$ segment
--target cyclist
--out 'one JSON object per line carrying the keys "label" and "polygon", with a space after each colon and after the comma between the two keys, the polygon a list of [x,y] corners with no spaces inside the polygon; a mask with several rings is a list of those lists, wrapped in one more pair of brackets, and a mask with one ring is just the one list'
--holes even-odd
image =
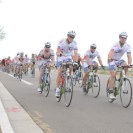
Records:
{"label": "cyclist", "polygon": [[78,53],[78,62],[74,64],[73,68],[73,72],[75,72],[75,70],[80,68],[81,71],[82,67],[82,59],[80,53]]}
{"label": "cyclist", "polygon": [[24,59],[24,70],[23,70],[25,74],[28,73],[29,63],[29,58],[27,54],[25,54]]}
{"label": "cyclist", "polygon": [[[35,54],[32,53],[30,61],[30,67],[31,71],[33,68],[35,70],[35,65],[36,59]],[[33,75],[35,76],[35,71],[34,71]]]}
{"label": "cyclist", "polygon": [[5,61],[5,67],[7,72],[9,73],[10,71],[11,59],[9,55]]}
{"label": "cyclist", "polygon": [[[113,90],[114,86],[114,82],[116,73],[115,70],[114,72],[116,64],[118,66],[127,66],[127,64],[130,66],[132,62],[131,49],[129,44],[127,43],[126,42],[128,36],[126,32],[123,32],[119,34],[119,42],[115,43],[110,50],[108,56],[108,61],[110,74],[109,85],[109,97],[112,101],[112,99],[114,100],[117,98],[114,96],[114,92]],[[127,54],[128,63],[126,63],[126,61],[120,58],[122,58],[122,57],[126,52]],[[127,72],[127,69],[125,69],[125,72]]]}
{"label": "cyclist", "polygon": [[24,61],[24,52],[20,52],[19,56],[18,54],[17,68],[17,72],[16,70],[17,74],[19,73],[22,73],[23,69]]}
{"label": "cyclist", "polygon": [[55,59],[55,55],[53,49],[51,49],[51,43],[50,42],[46,42],[44,47],[45,48],[41,50],[38,56],[38,60],[39,74],[39,83],[37,91],[40,92],[42,91],[41,86],[42,82],[42,78],[44,70],[43,68],[45,67],[42,65],[46,64],[49,64],[50,67],[54,67]]}
{"label": "cyclist", "polygon": [[73,78],[76,78],[78,76],[81,77],[81,73],[80,73],[77,75],[78,74],[75,75],[76,70],[80,70],[81,72],[82,66],[82,59],[80,53],[78,53],[78,62],[77,63],[73,63],[73,71],[74,73]]}
{"label": "cyclist", "polygon": [[[56,56],[57,54],[57,60],[58,74],[56,80],[56,89],[55,96],[58,97],[60,96],[60,91],[59,87],[61,78],[62,68],[62,62],[73,62],[71,61],[77,62],[78,60],[78,49],[76,41],[74,41],[74,39],[76,35],[75,31],[69,31],[67,34],[67,38],[64,39],[60,41],[57,47]],[[70,68],[71,72],[71,76],[73,74],[73,70],[72,70],[73,68],[71,64]]]}
{"label": "cyclist", "polygon": [[[95,60],[94,62],[95,57],[97,57],[99,63],[104,70],[104,67],[99,53],[96,49],[97,47],[95,43],[94,43],[90,45],[90,49],[85,53],[83,60],[84,73],[83,82],[83,91],[86,95],[86,82],[88,78],[88,72],[90,67],[93,66],[93,67],[95,71],[95,74],[97,72],[98,68],[98,64]],[[95,76],[94,74],[94,76],[94,85],[97,86],[95,79],[96,81]]]}

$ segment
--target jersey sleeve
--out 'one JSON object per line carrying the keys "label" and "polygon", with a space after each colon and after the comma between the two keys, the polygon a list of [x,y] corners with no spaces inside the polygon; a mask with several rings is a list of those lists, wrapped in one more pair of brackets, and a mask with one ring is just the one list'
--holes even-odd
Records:
{"label": "jersey sleeve", "polygon": [[74,40],[74,50],[78,50],[78,47],[76,42]]}
{"label": "jersey sleeve", "polygon": [[127,54],[130,53],[131,53],[131,47],[128,43],[127,48]]}
{"label": "jersey sleeve", "polygon": [[50,52],[51,56],[55,56],[54,50],[52,48]]}
{"label": "jersey sleeve", "polygon": [[98,51],[97,54],[97,58],[100,58],[100,55]]}
{"label": "jersey sleeve", "polygon": [[39,53],[39,56],[43,56],[44,54],[42,49]]}

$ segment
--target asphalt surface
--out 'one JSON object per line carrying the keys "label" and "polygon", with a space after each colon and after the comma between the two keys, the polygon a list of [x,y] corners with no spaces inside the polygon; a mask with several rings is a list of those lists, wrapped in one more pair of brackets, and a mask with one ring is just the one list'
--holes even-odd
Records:
{"label": "asphalt surface", "polygon": [[[14,97],[19,103],[28,113],[31,117],[44,132],[49,133],[105,133],[132,133],[133,129],[133,101],[128,109],[122,108],[119,96],[118,95],[117,100],[112,103],[109,103],[106,96],[106,90],[105,92],[108,76],[103,75],[99,75],[101,82],[101,89],[100,94],[97,98],[93,98],[90,91],[88,95],[84,95],[81,88],[77,84],[74,88],[74,93],[71,105],[67,108],[65,106],[63,96],[60,103],[56,102],[54,87],[55,89],[55,80],[57,72],[54,69],[51,73],[51,81],[52,81],[50,93],[46,99],[43,94],[39,94],[36,90],[38,85],[37,86],[38,80],[38,72],[35,78],[31,78],[30,75],[22,77],[24,81],[18,81],[18,79],[14,78],[9,75],[4,73],[0,73],[0,79],[1,81],[7,89]],[[131,78],[132,83],[133,85],[133,81]]]}

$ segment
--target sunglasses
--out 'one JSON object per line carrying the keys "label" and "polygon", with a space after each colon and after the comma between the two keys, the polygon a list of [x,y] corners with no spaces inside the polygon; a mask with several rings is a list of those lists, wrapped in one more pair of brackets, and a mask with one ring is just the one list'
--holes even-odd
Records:
{"label": "sunglasses", "polygon": [[128,39],[125,37],[120,37],[123,39]]}
{"label": "sunglasses", "polygon": [[45,48],[50,48],[50,46],[45,46]]}
{"label": "sunglasses", "polygon": [[70,36],[69,37],[73,39],[76,37]]}
{"label": "sunglasses", "polygon": [[96,49],[96,47],[91,47],[91,49]]}

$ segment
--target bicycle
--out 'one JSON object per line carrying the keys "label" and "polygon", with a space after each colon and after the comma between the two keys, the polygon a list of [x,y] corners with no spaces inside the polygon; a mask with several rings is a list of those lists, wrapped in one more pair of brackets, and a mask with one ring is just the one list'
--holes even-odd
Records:
{"label": "bicycle", "polygon": [[51,83],[50,76],[50,68],[49,64],[43,64],[44,74],[43,72],[42,81],[41,87],[42,91],[40,92],[41,94],[44,93],[44,96],[47,97],[49,93],[50,89],[50,81]]}
{"label": "bicycle", "polygon": [[22,78],[22,73],[23,65],[21,64],[20,63],[17,67],[17,73],[16,71],[15,75],[21,82]]}
{"label": "bicycle", "polygon": [[86,94],[88,94],[89,90],[92,89],[92,93],[94,98],[97,98],[100,92],[100,80],[99,76],[95,73],[95,68],[92,64],[92,66],[89,66],[88,76],[88,80],[86,84]]}
{"label": "bicycle", "polygon": [[[73,85],[75,86],[77,83],[78,81],[78,84],[81,84],[83,79],[83,74],[81,68],[79,66],[79,68],[75,70],[73,77]],[[74,64],[73,63],[73,65],[74,65]],[[76,65],[76,67],[77,67],[77,66]]]}
{"label": "bicycle", "polygon": [[[122,106],[126,108],[130,105],[132,98],[132,85],[130,81],[127,77],[125,73],[125,70],[123,69],[127,68],[127,69],[131,67],[127,66],[116,66],[116,70],[115,68],[116,73],[119,73],[119,77],[116,76],[118,75],[115,76],[114,87],[114,96],[116,96],[120,94],[120,98]],[[106,89],[107,97],[109,96],[109,78],[108,80]],[[111,104],[114,100],[113,99],[109,99],[109,101]],[[126,97],[126,95],[128,95],[129,93],[129,96]],[[127,103],[126,101],[127,98]]]}
{"label": "bicycle", "polygon": [[34,77],[35,77],[35,64],[33,62],[31,65],[31,76]]}
{"label": "bicycle", "polygon": [[73,81],[72,77],[70,73],[70,68],[69,68],[72,63],[70,62],[66,63],[62,63],[62,72],[60,86],[59,85],[60,93],[60,97],[55,99],[58,101],[56,102],[60,102],[62,96],[64,93],[65,106],[68,107],[70,106],[72,100],[73,92]]}

